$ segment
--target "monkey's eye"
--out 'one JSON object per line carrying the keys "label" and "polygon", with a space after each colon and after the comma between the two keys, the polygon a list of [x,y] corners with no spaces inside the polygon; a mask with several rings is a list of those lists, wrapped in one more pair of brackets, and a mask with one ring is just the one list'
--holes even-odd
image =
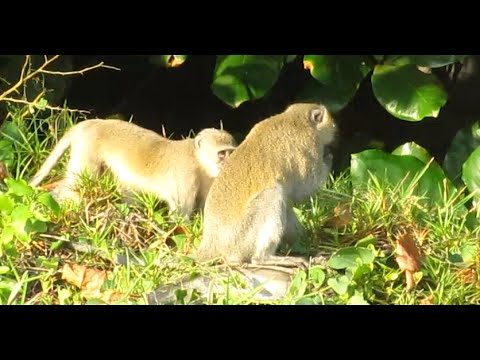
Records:
{"label": "monkey's eye", "polygon": [[228,155],[228,152],[225,150],[221,150],[223,151],[218,151],[217,155],[219,159],[223,161]]}

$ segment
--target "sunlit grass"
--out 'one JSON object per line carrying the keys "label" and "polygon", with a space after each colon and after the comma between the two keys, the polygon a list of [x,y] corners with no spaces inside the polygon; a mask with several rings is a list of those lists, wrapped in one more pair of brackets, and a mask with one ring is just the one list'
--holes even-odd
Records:
{"label": "sunlit grass", "polygon": [[[389,187],[372,178],[362,189],[353,189],[349,170],[330,179],[326,186],[307,202],[296,205],[296,212],[307,233],[291,248],[282,247],[281,252],[305,256],[323,255],[329,258],[341,249],[364,249],[374,260],[344,268],[316,265],[307,270],[293,273],[289,289],[281,299],[260,301],[258,297],[263,287],[261,283],[252,286],[238,272],[195,264],[189,256],[200,243],[202,230],[202,214],[197,214],[189,221],[170,214],[165,204],[149,194],[134,194],[126,198],[119,190],[114,180],[108,173],[99,179],[94,179],[85,174],[78,179],[79,203],[62,203],[59,212],[37,206],[39,196],[47,191],[36,189],[29,197],[12,194],[3,185],[0,204],[3,220],[0,236],[0,304],[78,304],[104,302],[126,304],[146,304],[155,288],[173,286],[168,302],[182,304],[345,304],[358,303],[381,304],[464,304],[479,303],[480,297],[478,278],[478,246],[479,230],[476,214],[470,210],[471,199],[462,189],[454,195],[446,194],[441,204],[433,205],[413,193],[415,184],[402,183]],[[63,132],[78,120],[68,112],[33,115],[25,119],[23,109],[13,110],[2,128],[0,159],[7,163],[12,177],[18,180],[30,178],[41,165]],[[115,292],[115,300],[110,302],[86,296],[80,287],[64,279],[63,269],[65,264],[74,264],[105,272],[105,279],[100,290],[102,294],[108,291]],[[413,239],[421,255],[421,268],[414,273],[415,287],[407,290],[405,271],[399,268],[396,258],[397,241],[400,233],[406,233]],[[22,205],[31,210],[28,221],[46,222],[48,228],[43,232],[41,225],[25,234],[20,232],[8,235],[7,227],[15,228],[19,221],[9,204],[15,208]],[[67,153],[45,182],[59,180],[66,163]],[[188,287],[196,281],[197,291]],[[13,225],[5,222],[9,215]]]}

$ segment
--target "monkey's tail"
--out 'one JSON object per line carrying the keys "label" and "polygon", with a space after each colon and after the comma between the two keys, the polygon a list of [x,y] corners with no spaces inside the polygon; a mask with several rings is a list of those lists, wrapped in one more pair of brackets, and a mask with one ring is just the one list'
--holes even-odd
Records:
{"label": "monkey's tail", "polygon": [[54,148],[50,155],[47,158],[44,163],[36,174],[30,179],[29,184],[31,186],[36,186],[48,175],[51,170],[59,160],[63,154],[71,144],[72,131],[68,131],[60,140]]}

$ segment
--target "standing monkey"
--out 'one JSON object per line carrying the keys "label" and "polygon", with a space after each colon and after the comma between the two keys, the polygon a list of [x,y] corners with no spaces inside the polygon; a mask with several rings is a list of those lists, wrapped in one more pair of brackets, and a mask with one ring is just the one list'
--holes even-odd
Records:
{"label": "standing monkey", "polygon": [[198,261],[205,261],[222,258],[231,263],[252,263],[264,265],[283,265],[294,266],[306,263],[302,258],[286,256],[276,256],[275,252],[283,237],[292,237],[301,227],[292,209],[292,202],[300,202],[312,195],[326,182],[330,169],[331,157],[325,155],[325,147],[334,140],[336,129],[333,118],[323,105],[300,103],[289,106],[283,113],[271,117],[256,124],[232,155],[213,184],[207,197],[204,212],[203,238],[194,257]]}
{"label": "standing monkey", "polygon": [[219,173],[224,163],[236,146],[234,138],[226,131],[211,128],[202,130],[193,138],[181,140],[170,140],[152,131],[126,121],[91,119],[77,124],[66,132],[35,176],[28,183],[34,187],[39,184],[56,164],[66,150],[70,147],[70,157],[67,167],[65,179],[60,182],[59,196],[69,197],[71,193],[70,189],[74,184],[78,175],[85,170],[96,176],[107,167],[115,176],[120,186],[130,190],[150,192],[167,202],[171,211],[177,211],[188,218],[195,209],[202,209],[212,181]]}

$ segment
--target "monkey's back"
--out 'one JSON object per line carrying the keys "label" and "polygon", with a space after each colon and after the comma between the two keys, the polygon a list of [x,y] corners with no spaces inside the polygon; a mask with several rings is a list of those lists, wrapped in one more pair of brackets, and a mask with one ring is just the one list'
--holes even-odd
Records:
{"label": "monkey's back", "polygon": [[149,190],[158,191],[158,187],[170,185],[179,174],[186,173],[193,165],[182,163],[182,157],[176,158],[175,154],[186,154],[193,156],[193,139],[177,140],[170,140],[153,131],[125,121],[112,119],[104,120],[95,119],[82,122],[82,130],[88,134],[88,140],[97,151],[106,166],[112,170],[122,183],[132,185]]}
{"label": "monkey's back", "polygon": [[[308,179],[311,173],[318,171],[320,166],[320,159],[323,154],[318,152],[316,130],[301,118],[291,118],[282,113],[262,121],[254,126],[245,139],[232,154],[217,178],[213,183],[208,196],[205,211],[206,218],[213,209],[208,205],[215,202],[215,211],[227,216],[232,213],[236,214],[239,210],[239,205],[244,207],[261,192],[279,183],[287,187],[292,186],[292,181],[301,182]],[[301,140],[293,142],[287,139],[296,136]],[[318,168],[307,165],[309,164],[318,164]],[[230,196],[224,197],[224,193]]]}

